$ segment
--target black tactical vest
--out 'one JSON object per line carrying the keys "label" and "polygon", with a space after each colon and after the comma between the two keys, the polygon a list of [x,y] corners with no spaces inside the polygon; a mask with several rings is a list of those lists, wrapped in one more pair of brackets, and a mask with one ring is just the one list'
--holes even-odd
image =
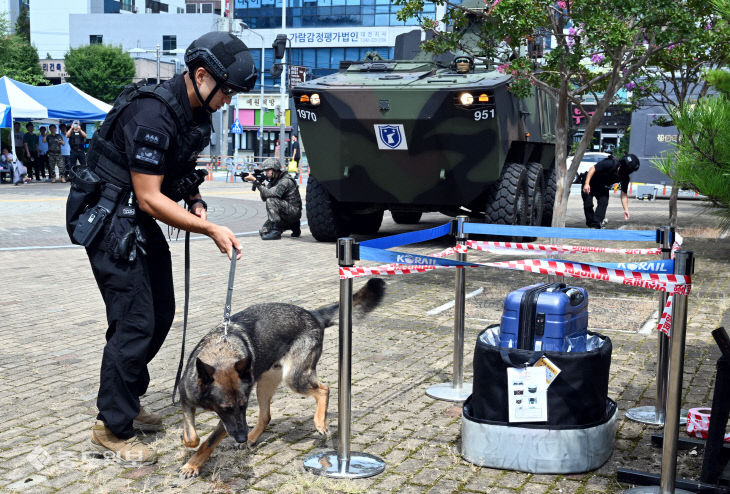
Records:
{"label": "black tactical vest", "polygon": [[203,124],[187,120],[183,108],[177,98],[165,87],[137,83],[127,86],[117,98],[103,123],[93,136],[87,155],[88,166],[103,180],[128,189],[131,189],[131,178],[128,164],[119,158],[124,155],[112,144],[111,137],[116,121],[124,109],[138,97],[153,97],[164,103],[173,116],[176,124],[174,162],[178,165],[166,173],[162,188],[163,194],[166,189],[165,185],[194,171],[199,153],[209,144],[211,129],[210,118]]}

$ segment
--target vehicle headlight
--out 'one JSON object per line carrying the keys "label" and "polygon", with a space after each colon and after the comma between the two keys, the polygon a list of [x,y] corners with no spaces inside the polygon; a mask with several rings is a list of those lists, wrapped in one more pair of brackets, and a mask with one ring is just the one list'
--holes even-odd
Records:
{"label": "vehicle headlight", "polygon": [[316,93],[315,93],[310,96],[310,104],[314,106],[316,106],[320,104],[320,96]]}
{"label": "vehicle headlight", "polygon": [[474,98],[472,94],[468,93],[463,93],[459,96],[459,100],[461,104],[466,105],[470,105],[474,102]]}

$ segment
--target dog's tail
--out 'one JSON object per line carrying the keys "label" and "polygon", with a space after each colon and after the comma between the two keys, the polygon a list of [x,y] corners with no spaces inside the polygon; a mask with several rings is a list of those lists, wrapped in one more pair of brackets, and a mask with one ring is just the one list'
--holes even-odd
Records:
{"label": "dog's tail", "polygon": [[[384,297],[386,284],[381,278],[371,278],[366,285],[355,293],[353,297],[353,315],[357,318],[361,318],[381,304]],[[311,312],[323,328],[333,325],[336,318],[339,314],[339,302]]]}

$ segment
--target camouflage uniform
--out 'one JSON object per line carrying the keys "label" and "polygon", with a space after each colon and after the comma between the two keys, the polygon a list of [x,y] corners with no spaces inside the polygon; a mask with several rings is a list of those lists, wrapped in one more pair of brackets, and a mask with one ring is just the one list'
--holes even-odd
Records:
{"label": "camouflage uniform", "polygon": [[48,159],[49,176],[55,180],[56,176],[56,166],[58,167],[59,173],[59,178],[65,178],[65,164],[64,159],[61,153],[61,148],[63,144],[63,139],[60,134],[47,134],[46,138],[48,145],[47,159]]}
{"label": "camouflage uniform", "polygon": [[302,202],[298,187],[296,183],[288,173],[281,171],[279,177],[266,185],[258,185],[258,189],[261,197],[266,204],[267,216],[267,220],[262,227],[259,232],[262,235],[274,229],[281,231],[289,229],[298,229],[301,217],[302,207]]}

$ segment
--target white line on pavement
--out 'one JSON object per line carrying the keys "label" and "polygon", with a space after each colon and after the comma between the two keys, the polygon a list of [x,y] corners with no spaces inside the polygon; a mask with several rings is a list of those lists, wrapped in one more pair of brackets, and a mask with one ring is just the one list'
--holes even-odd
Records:
{"label": "white line on pavement", "polygon": [[[430,310],[425,315],[435,315],[449,309],[455,305],[455,303],[452,299],[452,301]],[[480,288],[465,295],[466,299],[470,298],[482,293],[484,289]]]}

